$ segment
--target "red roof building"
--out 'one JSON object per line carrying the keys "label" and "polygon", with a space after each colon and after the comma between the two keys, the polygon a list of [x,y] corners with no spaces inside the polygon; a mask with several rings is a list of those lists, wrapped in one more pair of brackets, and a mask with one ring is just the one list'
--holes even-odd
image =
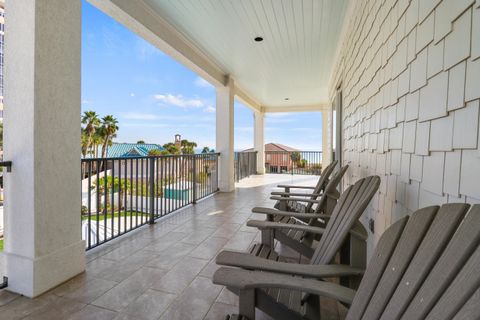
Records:
{"label": "red roof building", "polygon": [[[293,162],[291,159],[291,153],[299,150],[282,144],[276,143],[269,143],[265,145],[265,162],[266,172],[277,173],[290,171],[293,167]],[[250,149],[244,150],[244,152],[255,151],[251,147]]]}

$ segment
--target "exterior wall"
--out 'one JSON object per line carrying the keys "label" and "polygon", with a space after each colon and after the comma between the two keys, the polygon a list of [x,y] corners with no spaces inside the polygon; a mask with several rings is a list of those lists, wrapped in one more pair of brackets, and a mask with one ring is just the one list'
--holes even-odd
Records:
{"label": "exterior wall", "polygon": [[4,0],[0,0],[0,122],[3,122],[4,98],[4,42],[5,20],[5,5]]}
{"label": "exterior wall", "polygon": [[330,96],[334,97],[336,87],[340,84],[343,92],[344,163],[351,164],[345,180],[346,185],[353,184],[358,178],[375,174],[381,176],[382,183],[379,191],[363,218],[365,223],[369,218],[375,219],[375,235],[370,244],[371,249],[385,228],[401,217],[421,207],[449,202],[480,203],[480,153],[478,141],[479,131],[480,83],[480,0],[359,0],[353,2],[353,14],[349,23],[331,85]]}

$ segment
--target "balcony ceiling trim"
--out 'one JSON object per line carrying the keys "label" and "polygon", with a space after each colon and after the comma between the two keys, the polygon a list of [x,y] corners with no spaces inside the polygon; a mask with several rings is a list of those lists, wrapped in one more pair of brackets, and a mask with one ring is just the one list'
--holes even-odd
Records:
{"label": "balcony ceiling trim", "polygon": [[289,112],[319,112],[327,110],[329,106],[329,102],[324,102],[322,103],[310,105],[278,106],[263,106],[262,108],[262,112],[269,113],[283,112],[281,113]]}

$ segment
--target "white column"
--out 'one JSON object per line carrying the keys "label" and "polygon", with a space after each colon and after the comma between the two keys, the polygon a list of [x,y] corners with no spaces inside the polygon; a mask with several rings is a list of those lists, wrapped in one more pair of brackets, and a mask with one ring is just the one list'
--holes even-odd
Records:
{"label": "white column", "polygon": [[331,142],[330,134],[331,130],[330,129],[330,111],[325,110],[321,112],[322,114],[322,166],[325,167],[331,162],[331,147],[330,140]]}
{"label": "white column", "polygon": [[5,58],[6,74],[4,159],[13,161],[12,173],[5,173],[5,242],[6,274],[9,280],[9,290],[31,297],[37,296],[85,270],[85,244],[81,239],[80,200],[80,105],[81,1],[49,0],[13,0],[6,3],[8,30],[6,34]]}
{"label": "white column", "polygon": [[255,111],[254,114],[254,150],[257,151],[257,174],[265,174],[265,150],[264,127],[264,113]]}
{"label": "white column", "polygon": [[235,189],[234,172],[234,84],[233,79],[229,78],[227,85],[223,87],[216,87],[216,101],[217,105],[216,110],[216,151],[220,152],[219,167],[219,189],[223,192],[230,192]]}

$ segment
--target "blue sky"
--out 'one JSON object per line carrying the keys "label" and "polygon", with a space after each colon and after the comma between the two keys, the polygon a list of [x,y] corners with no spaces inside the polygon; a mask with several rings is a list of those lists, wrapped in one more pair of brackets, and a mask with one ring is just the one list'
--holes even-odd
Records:
{"label": "blue sky", "polygon": [[[206,146],[215,148],[215,89],[206,81],[103,13],[84,1],[83,6],[82,39],[82,111],[93,110],[101,115],[112,114],[118,119],[120,128],[116,142],[135,142],[139,140],[162,144],[172,141],[175,134],[180,133],[184,139],[196,141],[200,148]],[[321,113],[280,113],[267,115],[265,123],[265,142],[277,142],[304,150],[321,150]],[[253,146],[253,115],[251,110],[237,101],[235,107],[235,150],[242,150]]]}

